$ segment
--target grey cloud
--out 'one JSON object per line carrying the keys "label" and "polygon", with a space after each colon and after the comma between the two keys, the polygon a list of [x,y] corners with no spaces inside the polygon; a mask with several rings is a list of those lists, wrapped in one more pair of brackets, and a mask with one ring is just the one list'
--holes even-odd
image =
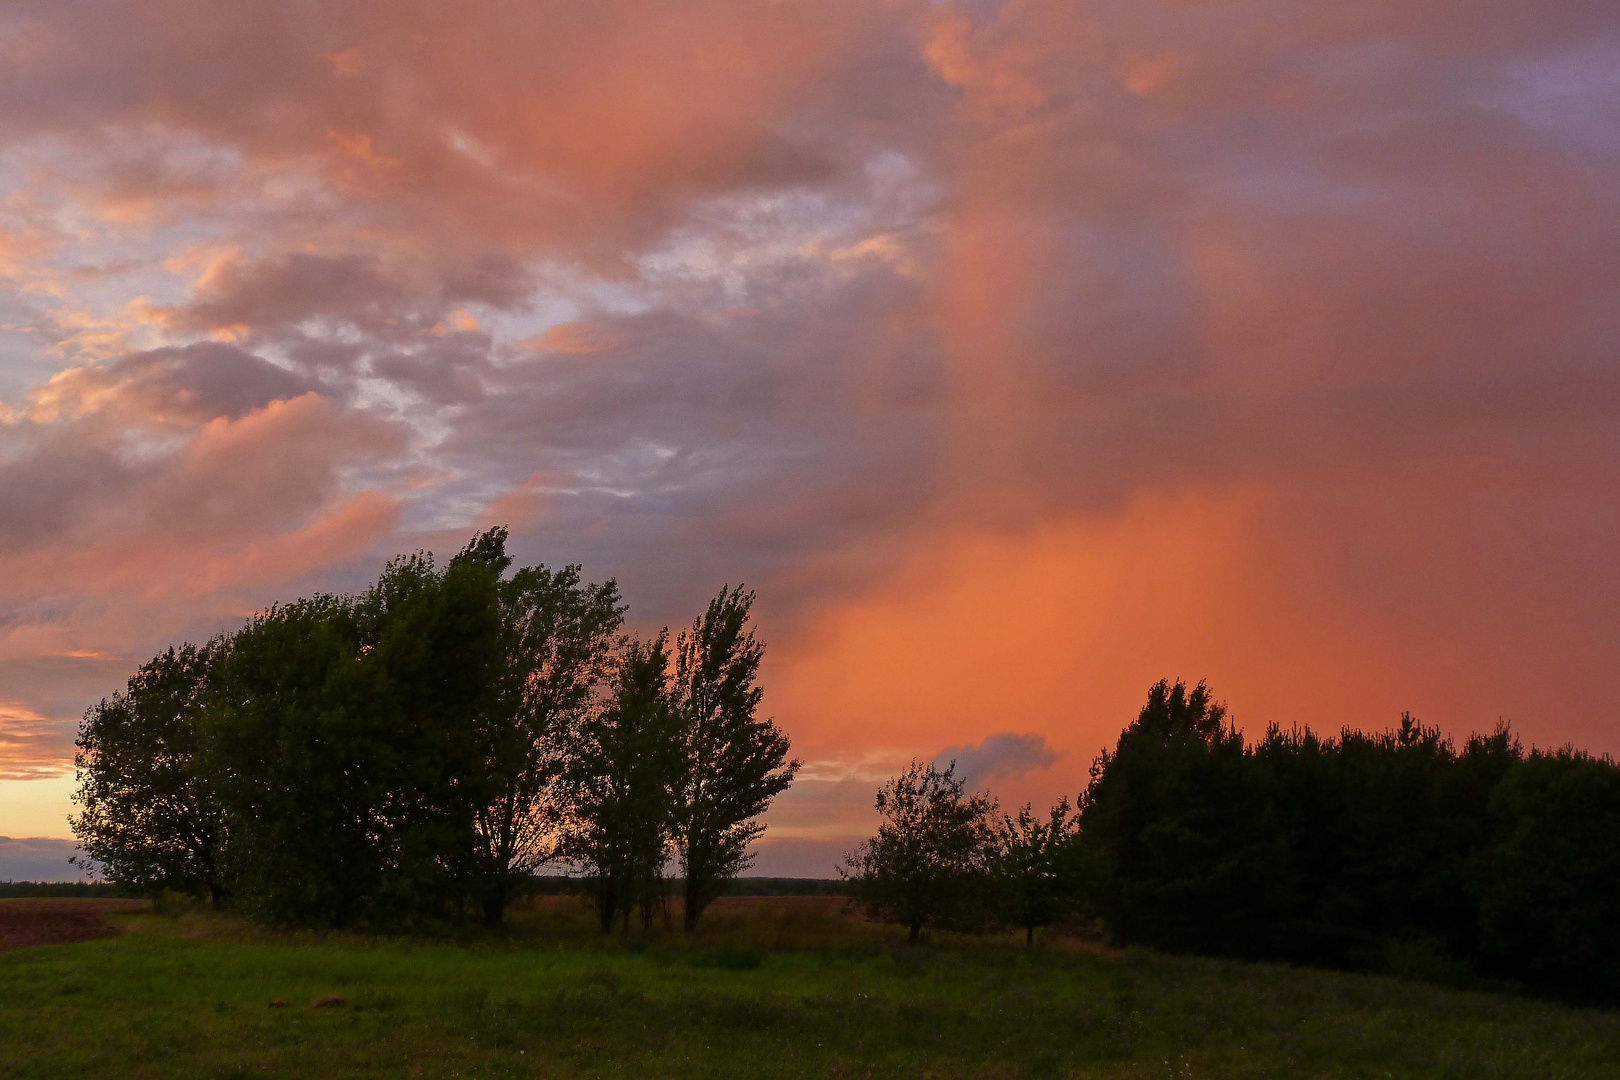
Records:
{"label": "grey cloud", "polygon": [[126,354],[108,365],[68,372],[71,381],[86,384],[78,392],[89,399],[106,394],[121,407],[138,411],[152,418],[198,423],[221,417],[233,419],[277,401],[290,399],[318,388],[313,382],[232,345],[201,342]]}
{"label": "grey cloud", "polygon": [[0,539],[9,551],[27,550],[66,539],[106,524],[105,508],[126,495],[140,472],[100,439],[75,437],[81,433],[53,432],[43,437],[10,439],[8,458],[0,463]]}
{"label": "grey cloud", "polygon": [[42,838],[13,838],[0,836],[0,882],[79,882],[91,880],[85,870],[68,862],[79,853],[74,841]]}
{"label": "grey cloud", "polygon": [[844,863],[844,855],[855,848],[864,837],[860,836],[830,840],[786,837],[774,837],[768,833],[753,845],[755,861],[746,876],[778,877],[796,877],[830,879],[837,877],[837,869]]}
{"label": "grey cloud", "polygon": [[167,316],[180,327],[195,330],[243,326],[259,334],[318,318],[333,319],[385,333],[406,307],[411,295],[406,287],[383,271],[379,258],[369,255],[328,255],[293,252],[245,262],[232,261],[215,268],[194,299],[177,309],[170,309]]}
{"label": "grey cloud", "polygon": [[784,616],[813,594],[829,598],[861,576],[845,558],[881,557],[860,545],[919,520],[939,484],[937,448],[945,415],[937,348],[926,334],[898,336],[875,372],[866,366],[863,336],[877,331],[890,303],[910,303],[909,286],[874,272],[799,307],[763,311],[726,327],[672,313],[603,321],[625,344],[604,352],[540,357],[490,373],[488,395],[449,416],[453,434],[441,444],[440,461],[507,491],[539,472],[549,478],[544,514],[518,543],[551,559],[576,559],[616,575],[636,592],[639,613],[653,619],[678,618],[723,580],[768,583],[773,609]]}
{"label": "grey cloud", "polygon": [[1016,780],[1030,772],[1046,768],[1055,763],[1061,755],[1050,747],[1044,734],[1004,732],[990,735],[977,744],[945,748],[935,757],[942,765],[955,761],[958,776],[971,787],[981,786],[995,780]]}

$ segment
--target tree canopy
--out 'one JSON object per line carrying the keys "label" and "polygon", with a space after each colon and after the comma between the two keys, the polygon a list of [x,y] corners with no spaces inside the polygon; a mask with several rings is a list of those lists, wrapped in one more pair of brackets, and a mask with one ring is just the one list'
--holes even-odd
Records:
{"label": "tree canopy", "polygon": [[667,631],[646,642],[622,635],[625,607],[615,582],[584,583],[578,567],[512,566],[504,527],[481,532],[445,564],[422,551],[390,560],[374,584],[355,595],[318,595],[274,606],[205,646],[172,648],[141,667],[123,690],[88,711],[78,733],[79,813],[72,821],[84,851],[110,879],[143,888],[196,890],[281,924],[401,926],[474,914],[498,924],[513,894],[546,863],[591,874],[605,922],[637,905],[648,918],[672,854],[688,869],[688,926],[749,859],[748,846],[763,830],[757,818],[794,775],[786,734],[756,713],[762,695],[756,679],[764,647],[748,624],[753,594],[725,588],[671,650]]}

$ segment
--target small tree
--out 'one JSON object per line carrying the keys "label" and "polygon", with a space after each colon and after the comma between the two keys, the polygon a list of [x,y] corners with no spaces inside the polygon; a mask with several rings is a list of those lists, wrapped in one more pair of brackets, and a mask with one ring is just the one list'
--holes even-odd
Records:
{"label": "small tree", "polygon": [[618,916],[627,932],[632,911],[639,907],[644,929],[663,895],[663,870],[670,858],[673,817],[672,795],[683,768],[680,720],[670,701],[668,633],[664,631],[648,642],[627,639],[613,668],[611,699],[603,708],[585,717],[575,730],[562,775],[569,816],[561,851],[586,866],[590,877],[588,888],[605,932]]}
{"label": "small tree", "polygon": [[209,694],[211,677],[228,645],[221,640],[199,648],[189,644],[170,649],[144,664],[129,680],[126,689],[88,709],[79,729],[75,762],[79,787],[75,797],[82,809],[69,823],[87,857],[113,881],[152,890],[166,887],[205,894],[216,904],[226,891],[222,852],[226,832],[221,814],[212,797],[199,762],[200,729]]}
{"label": "small tree", "polygon": [[955,762],[942,771],[914,760],[907,770],[884,786],[876,795],[875,806],[882,819],[877,834],[848,855],[839,873],[853,884],[857,904],[870,918],[907,926],[909,941],[914,945],[927,924],[974,930],[983,924],[984,892],[994,848],[992,818],[997,805],[989,793],[965,793],[965,781],[955,776]]}
{"label": "small tree", "polygon": [[995,848],[992,872],[994,901],[998,916],[1005,924],[1026,929],[1026,947],[1032,947],[1035,929],[1049,925],[1079,905],[1081,887],[1079,829],[1067,797],[1060,800],[1045,820],[1033,814],[1031,804],[1026,804],[1015,817],[1003,815],[995,827]]}
{"label": "small tree", "polygon": [[753,862],[748,847],[765,829],[757,820],[775,796],[790,785],[800,762],[788,759],[790,740],[773,721],[755,716],[763,694],[755,683],[765,647],[748,625],[754,593],[723,588],[688,630],[677,638],[674,692],[683,729],[684,767],[675,808],[675,839],[685,878],[684,926],[694,930],[704,909],[719,895],[725,884]]}

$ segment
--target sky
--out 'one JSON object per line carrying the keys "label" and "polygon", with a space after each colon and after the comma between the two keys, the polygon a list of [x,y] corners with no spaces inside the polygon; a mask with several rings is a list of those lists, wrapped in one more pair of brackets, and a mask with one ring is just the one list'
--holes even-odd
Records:
{"label": "sky", "polygon": [[167,643],[211,637],[279,598],[359,586],[401,550],[454,551],[478,528],[508,523],[517,556],[619,580],[638,630],[685,623],[723,583],[753,587],[767,652],[765,709],[792,735],[802,778],[771,812],[760,870],[821,874],[870,827],[875,786],[912,758],[951,759],[1009,804],[1073,795],[1159,677],[1207,679],[1241,726],[1387,727],[1405,710],[1460,737],[1506,719],[1529,742],[1620,752],[1620,422],[1620,7],[1611,0],[1421,4],[1391,0],[692,0],[682,5],[614,0],[11,0],[0,9],[0,837],[67,838],[73,731],[81,714]]}

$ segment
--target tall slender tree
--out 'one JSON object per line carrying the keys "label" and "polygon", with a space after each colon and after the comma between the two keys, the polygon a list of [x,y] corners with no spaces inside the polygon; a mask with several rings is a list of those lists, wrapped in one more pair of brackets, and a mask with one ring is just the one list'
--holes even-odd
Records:
{"label": "tall slender tree", "polygon": [[676,641],[674,691],[683,730],[684,766],[675,806],[675,839],[685,880],[683,917],[686,930],[694,929],[707,906],[720,895],[725,883],[753,863],[748,847],[765,829],[757,820],[774,797],[790,785],[801,764],[788,758],[791,742],[773,720],[756,716],[764,692],[756,683],[764,648],[749,624],[754,595],[740,587],[724,588]]}
{"label": "tall slender tree", "polygon": [[680,719],[669,698],[670,652],[667,629],[649,641],[627,639],[613,668],[611,697],[604,707],[591,713],[576,727],[563,778],[570,816],[563,851],[585,866],[589,874],[589,891],[605,932],[618,917],[627,932],[633,912],[639,909],[644,929],[663,897],[663,872],[672,854],[673,796],[684,766]]}
{"label": "tall slender tree", "polygon": [[[615,581],[583,583],[577,564],[555,570],[539,565],[521,568],[495,588],[500,635],[489,710],[468,717],[475,726],[477,768],[468,790],[474,794],[470,882],[487,924],[499,924],[512,891],[541,864],[555,856],[560,816],[556,787],[565,770],[578,725],[588,716],[611,670],[613,647],[625,613]],[[511,560],[505,553],[506,529],[499,528],[480,534],[457,559],[475,565],[504,570]]]}

